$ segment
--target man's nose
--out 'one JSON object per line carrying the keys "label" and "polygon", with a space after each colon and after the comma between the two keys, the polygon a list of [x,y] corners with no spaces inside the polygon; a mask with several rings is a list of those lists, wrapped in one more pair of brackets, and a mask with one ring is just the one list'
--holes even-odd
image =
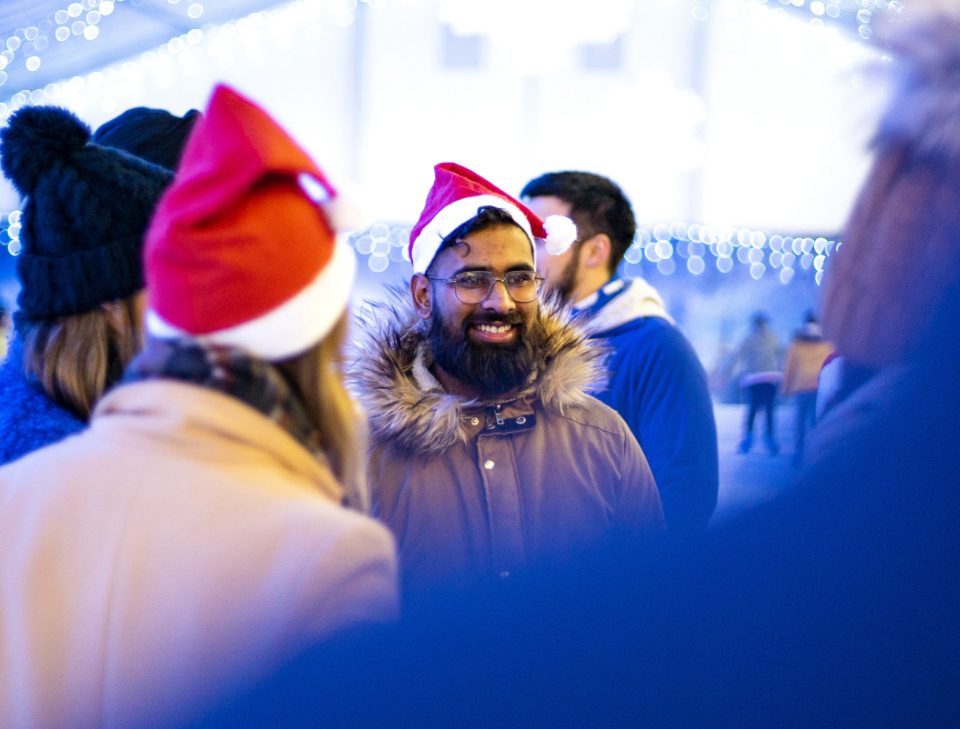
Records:
{"label": "man's nose", "polygon": [[483,307],[486,309],[501,312],[508,312],[516,309],[516,305],[509,293],[505,284],[501,279],[493,282],[492,288],[483,302]]}

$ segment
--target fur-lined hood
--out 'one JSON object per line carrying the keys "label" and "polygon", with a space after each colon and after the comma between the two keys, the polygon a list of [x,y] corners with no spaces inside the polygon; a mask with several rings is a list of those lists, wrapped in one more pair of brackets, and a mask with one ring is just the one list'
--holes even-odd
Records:
{"label": "fur-lined hood", "polygon": [[[389,299],[381,302],[368,302],[354,322],[356,334],[349,356],[348,382],[367,412],[372,443],[390,441],[405,450],[436,454],[469,439],[464,424],[464,409],[496,403],[466,400],[446,392],[424,366],[422,348],[424,328],[406,290],[391,287]],[[519,395],[531,401],[536,400],[548,411],[560,412],[587,404],[590,394],[601,391],[606,385],[605,359],[608,352],[602,344],[588,338],[574,322],[569,312],[554,302],[541,303],[539,315],[546,330],[546,342],[537,361],[535,380]]]}
{"label": "fur-lined hood", "polygon": [[915,149],[918,154],[936,157],[960,158],[960,10],[953,1],[931,0],[927,2],[916,2],[904,11],[902,17],[888,12],[879,36],[883,49],[893,54],[896,61],[892,68],[893,89],[891,99],[874,141],[881,148],[888,144],[904,143]]}
{"label": "fur-lined hood", "polygon": [[893,83],[889,106],[875,139],[876,158],[860,192],[843,234],[843,246],[832,255],[823,288],[822,307],[824,334],[842,356],[862,367],[879,369],[921,357],[938,356],[960,321],[956,292],[960,286],[960,222],[956,203],[960,182],[960,8],[955,0],[943,0],[922,13],[923,2],[911,3],[899,14],[890,15],[883,36],[892,59],[888,69]]}

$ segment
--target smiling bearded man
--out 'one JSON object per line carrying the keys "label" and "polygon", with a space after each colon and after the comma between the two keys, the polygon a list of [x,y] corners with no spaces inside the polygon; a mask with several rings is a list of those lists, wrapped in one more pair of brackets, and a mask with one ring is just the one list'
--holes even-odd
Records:
{"label": "smiling bearded man", "polygon": [[[587,393],[604,385],[603,353],[559,312],[538,302],[542,279],[535,270],[535,239],[551,239],[543,222],[516,200],[471,171],[449,162],[436,166],[436,178],[406,252],[414,267],[409,296],[397,295],[392,303],[373,305],[364,318],[352,369],[353,386],[369,414],[372,438],[368,470],[373,513],[391,527],[397,537],[407,589],[417,590],[442,583],[458,585],[484,576],[507,577],[536,561],[564,559],[592,547],[616,531],[639,532],[662,530],[662,510],[646,458],[621,417]],[[575,234],[569,221],[546,220],[554,236]]]}
{"label": "smiling bearded man", "polygon": [[[436,368],[449,376],[448,389],[474,390],[477,396],[497,396],[517,389],[525,384],[534,371],[536,351],[543,346],[544,328],[539,319],[529,317],[529,305],[535,301],[518,302],[515,297],[524,298],[523,290],[531,297],[536,296],[540,281],[533,268],[525,268],[526,236],[506,211],[495,207],[483,207],[475,218],[459,227],[428,268],[426,278],[432,282],[430,296],[435,300],[439,299],[436,282],[452,284],[456,301],[448,301],[450,309],[438,304],[435,315],[430,316],[427,338]],[[522,262],[508,274],[516,284],[512,290],[506,282],[506,294],[489,279],[494,275],[489,268],[471,268],[477,263],[477,254],[494,239],[508,241],[519,254],[515,259]],[[450,279],[435,275],[438,270],[454,267],[459,277]],[[474,281],[478,288],[464,295],[464,280],[469,287]],[[474,304],[463,305],[462,298],[481,299]],[[463,313],[461,321],[456,318],[459,309],[469,309],[472,313]],[[449,249],[457,255],[446,254]],[[517,310],[523,304],[524,311]]]}

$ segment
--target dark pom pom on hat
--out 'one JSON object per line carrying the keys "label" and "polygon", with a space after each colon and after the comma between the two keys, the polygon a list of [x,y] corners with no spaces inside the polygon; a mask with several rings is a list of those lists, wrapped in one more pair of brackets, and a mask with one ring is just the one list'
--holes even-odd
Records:
{"label": "dark pom pom on hat", "polygon": [[0,131],[0,165],[4,174],[14,185],[23,196],[32,193],[40,176],[57,162],[71,156],[85,146],[91,135],[91,129],[67,109],[51,106],[23,107],[10,117],[7,127]]}

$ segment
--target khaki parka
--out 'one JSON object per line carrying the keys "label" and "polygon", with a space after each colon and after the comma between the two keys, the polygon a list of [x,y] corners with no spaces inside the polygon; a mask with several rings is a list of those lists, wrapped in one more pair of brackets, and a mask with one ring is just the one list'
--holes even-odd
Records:
{"label": "khaki parka", "polygon": [[618,531],[657,532],[663,529],[661,505],[653,477],[640,447],[619,414],[587,393],[602,386],[605,379],[602,347],[589,339],[557,308],[541,304],[540,313],[548,338],[540,354],[534,379],[520,392],[504,401],[483,402],[465,401],[445,391],[429,371],[429,354],[417,316],[399,293],[392,300],[375,305],[363,314],[350,380],[369,417],[371,436],[368,475],[373,515],[383,520],[395,533],[405,588],[416,589],[441,583],[456,584],[488,576],[507,577],[535,561],[564,559]]}

